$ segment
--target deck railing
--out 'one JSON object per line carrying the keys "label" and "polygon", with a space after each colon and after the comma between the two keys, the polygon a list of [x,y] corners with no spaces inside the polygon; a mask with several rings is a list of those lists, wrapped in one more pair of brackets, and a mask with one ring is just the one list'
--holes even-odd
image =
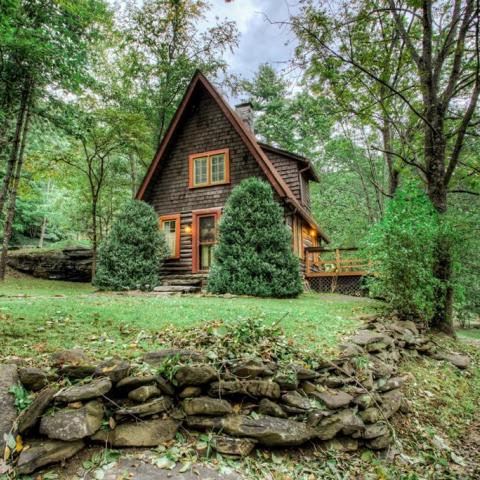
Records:
{"label": "deck railing", "polygon": [[370,272],[371,262],[358,256],[358,248],[352,248],[325,249],[321,247],[306,247],[305,250],[306,277],[324,277],[347,276],[361,276],[366,275]]}

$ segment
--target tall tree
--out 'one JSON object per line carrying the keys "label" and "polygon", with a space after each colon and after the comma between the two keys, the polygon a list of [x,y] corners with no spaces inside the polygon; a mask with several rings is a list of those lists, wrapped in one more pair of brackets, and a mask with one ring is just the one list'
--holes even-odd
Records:
{"label": "tall tree", "polygon": [[[2,16],[4,3],[6,15],[0,20],[1,58],[1,87],[3,116],[0,116],[0,142],[5,143],[7,154],[5,171],[0,192],[0,216],[3,215],[6,202],[8,203],[4,224],[2,248],[0,259],[0,280],[4,279],[7,253],[12,230],[18,187],[21,177],[24,155],[27,145],[30,119],[35,115],[38,102],[54,90],[59,96],[67,92],[73,92],[88,79],[88,70],[86,66],[89,60],[90,46],[100,34],[102,23],[108,21],[109,16],[104,0],[67,0],[60,2],[56,0],[9,0],[2,3]],[[12,116],[16,119],[12,124],[11,120]]]}
{"label": "tall tree", "polygon": [[269,64],[262,64],[252,80],[245,80],[241,81],[242,94],[251,102],[256,113],[255,131],[265,142],[305,156],[315,160],[330,137],[332,123],[331,112],[333,107],[330,100],[309,90],[308,85],[302,85],[295,90],[290,82],[284,78]]}
{"label": "tall tree", "polygon": [[226,65],[223,54],[237,45],[238,34],[235,22],[229,21],[219,21],[205,29],[200,27],[210,6],[209,2],[202,0],[147,0],[141,3],[131,4],[119,22],[118,29],[123,32],[124,40],[120,54],[124,75],[130,77],[132,93],[138,107],[142,108],[154,130],[153,142],[155,149],[164,134],[186,87],[196,69],[200,69],[205,73],[214,76],[225,70]]}
{"label": "tall tree", "polygon": [[[389,0],[387,4],[377,0],[359,0],[355,2],[340,2],[335,15],[331,15],[322,3],[320,7],[314,2],[307,1],[300,15],[293,19],[292,25],[301,42],[299,51],[315,65],[325,62],[339,63],[354,68],[358,76],[383,88],[383,97],[393,97],[405,107],[402,119],[411,135],[407,139],[410,149],[407,156],[394,144],[392,153],[405,164],[414,168],[425,182],[428,195],[438,213],[444,218],[448,205],[448,194],[455,182],[455,173],[464,161],[463,150],[476,124],[476,109],[480,92],[479,7],[477,0],[434,1],[426,0],[415,2]],[[386,42],[373,33],[379,24],[379,19],[388,24],[397,37],[401,39],[411,60],[409,69],[404,78],[409,81],[400,88],[382,74],[385,70],[385,61],[391,61],[393,65],[398,64],[398,51],[392,60],[357,57],[351,42],[362,41],[375,52],[372,42],[381,42],[380,47],[387,48]],[[453,289],[452,284],[452,246],[447,230],[439,236],[436,252],[435,275],[441,284],[436,293],[436,307],[432,322],[433,327],[449,332],[453,332],[452,323]],[[360,39],[349,35],[353,24],[366,33]],[[383,103],[393,118],[398,111],[393,106]]]}

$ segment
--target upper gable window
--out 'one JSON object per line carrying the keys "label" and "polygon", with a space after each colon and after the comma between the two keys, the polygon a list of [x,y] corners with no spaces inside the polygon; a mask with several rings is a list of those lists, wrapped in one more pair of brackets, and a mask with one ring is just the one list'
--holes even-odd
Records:
{"label": "upper gable window", "polygon": [[189,188],[196,188],[214,185],[226,184],[230,182],[230,174],[229,153],[228,149],[217,150],[195,154],[189,156]]}

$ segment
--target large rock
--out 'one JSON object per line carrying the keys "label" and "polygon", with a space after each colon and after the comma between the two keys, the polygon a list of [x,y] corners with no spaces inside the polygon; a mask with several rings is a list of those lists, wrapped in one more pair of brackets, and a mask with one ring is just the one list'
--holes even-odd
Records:
{"label": "large rock", "polygon": [[329,409],[337,409],[342,408],[348,406],[353,399],[353,397],[349,394],[340,390],[329,390],[331,391],[326,391],[318,393],[316,397],[322,400]]}
{"label": "large rock", "polygon": [[380,409],[379,409],[375,407],[369,407],[359,413],[359,415],[363,422],[367,424],[372,424],[381,420],[385,418]]}
{"label": "large rock", "polygon": [[141,422],[129,422],[120,424],[113,430],[101,430],[91,437],[91,441],[105,443],[113,447],[155,447],[167,441],[174,439],[181,422],[168,417],[167,419],[154,419]]}
{"label": "large rock", "polygon": [[470,358],[465,355],[455,354],[437,353],[432,357],[438,360],[442,360],[447,361],[451,363],[455,366],[460,369],[467,369],[470,364]]}
{"label": "large rock", "polygon": [[157,376],[153,375],[146,375],[142,376],[129,376],[124,378],[118,382],[114,387],[118,390],[125,391],[129,391],[145,385],[155,384]]}
{"label": "large rock", "polygon": [[54,463],[61,462],[71,457],[80,451],[84,446],[84,442],[80,440],[68,442],[49,440],[36,440],[25,443],[25,447],[20,454],[17,465],[17,474],[29,474],[42,467]]}
{"label": "large rock", "polygon": [[84,365],[90,363],[85,353],[82,349],[78,348],[73,348],[59,351],[52,354],[50,358],[52,365],[56,367],[60,367],[64,365]]}
{"label": "large rock", "polygon": [[190,387],[186,387],[178,394],[179,398],[191,398],[200,396],[202,394],[202,390],[201,387],[189,386]]}
{"label": "large rock", "polygon": [[142,403],[153,397],[160,395],[160,389],[155,385],[144,385],[133,390],[128,393],[128,398],[133,401],[137,403]]}
{"label": "large rock", "polygon": [[219,453],[225,455],[241,456],[242,457],[250,454],[254,447],[256,442],[252,439],[242,438],[235,438],[223,436],[214,436],[212,440],[212,444],[214,449]]}
{"label": "large rock", "polygon": [[13,394],[9,392],[12,387],[17,384],[19,379],[18,377],[17,366],[12,364],[2,364],[0,367],[0,452],[3,452],[5,446],[4,435],[8,434],[11,430],[14,422],[17,416],[17,411],[15,405],[15,399]]}
{"label": "large rock", "polygon": [[407,381],[408,377],[404,376],[402,377],[392,377],[388,379],[381,379],[377,381],[377,391],[380,392],[385,392],[402,387]]}
{"label": "large rock", "polygon": [[392,390],[385,393],[381,395],[381,400],[383,416],[386,419],[388,419],[394,415],[400,408],[402,403],[403,395],[399,389],[395,389],[397,390]]}
{"label": "large rock", "polygon": [[70,379],[82,379],[88,377],[93,376],[97,368],[93,365],[86,364],[84,365],[64,365],[60,367],[57,371],[58,375],[62,377],[66,377]]}
{"label": "large rock", "polygon": [[14,269],[35,276],[33,277],[44,278],[54,280],[63,280],[83,282],[87,282],[91,281],[92,275],[92,263],[93,255],[92,250],[81,247],[74,247],[61,250],[41,251],[26,251],[9,253],[7,262],[10,267]]}
{"label": "large rock", "polygon": [[291,367],[296,373],[298,380],[311,380],[315,379],[319,377],[319,373],[312,370],[308,368],[303,367],[299,365],[291,365]]}
{"label": "large rock", "polygon": [[153,366],[160,366],[167,360],[174,358],[180,361],[191,360],[202,360],[204,356],[200,353],[192,350],[182,349],[165,349],[159,351],[149,352],[145,354],[142,358],[143,362],[147,363]]}
{"label": "large rock", "polygon": [[299,381],[296,372],[293,371],[288,373],[280,373],[275,376],[273,380],[280,386],[281,390],[285,390],[292,391],[297,389],[299,385]]}
{"label": "large rock", "polygon": [[195,415],[197,416],[186,416],[185,421],[186,426],[192,429],[201,431],[206,430],[222,430],[222,423],[223,417],[219,417],[205,416]]}
{"label": "large rock", "polygon": [[362,420],[357,416],[353,410],[347,409],[322,419],[321,420],[316,428],[317,432],[317,437],[322,440],[328,440],[334,438],[337,434],[341,432],[345,435],[350,435],[357,434],[364,431],[365,426]]}
{"label": "large rock", "polygon": [[252,378],[257,377],[270,376],[274,374],[273,370],[269,366],[265,365],[261,359],[253,359],[237,363],[232,370],[232,373],[238,377],[243,378]]}
{"label": "large rock", "polygon": [[70,441],[78,440],[94,434],[100,427],[102,423],[104,411],[102,404],[96,401],[91,401],[83,407],[79,409],[66,409],[56,412],[52,415],[43,416],[40,423],[40,433],[47,436],[51,439]]}
{"label": "large rock", "polygon": [[182,403],[182,407],[186,415],[198,415],[217,416],[226,415],[232,413],[232,406],[226,400],[210,398],[211,397],[199,397],[186,399]]}
{"label": "large rock", "polygon": [[218,374],[210,365],[206,365],[194,366],[186,365],[179,368],[175,374],[175,379],[180,387],[187,386],[195,386],[207,384],[218,378]]}
{"label": "large rock", "polygon": [[291,420],[264,416],[266,417],[255,418],[244,415],[230,415],[222,419],[222,425],[223,431],[229,435],[241,437],[248,437],[256,439],[261,445],[276,447],[297,446],[302,444],[315,437],[316,432],[304,423],[298,422]]}
{"label": "large rock", "polygon": [[160,375],[157,375],[156,380],[157,385],[163,394],[172,396],[175,395],[175,388],[171,382]]}
{"label": "large rock", "polygon": [[118,418],[128,417],[129,416],[142,418],[161,413],[171,410],[173,407],[173,400],[169,397],[160,397],[149,402],[142,404],[130,407],[120,408],[115,412],[115,416]]}
{"label": "large rock", "polygon": [[390,326],[391,330],[395,332],[400,334],[409,333],[414,335],[418,335],[419,332],[416,324],[412,321],[394,321]]}
{"label": "large rock", "polygon": [[392,442],[392,438],[389,432],[385,434],[366,441],[366,446],[371,449],[375,450],[379,450],[387,448]]}
{"label": "large rock", "polygon": [[56,388],[48,387],[38,393],[32,403],[23,411],[18,419],[17,424],[18,431],[21,435],[26,431],[32,428],[37,424],[38,420],[51,402],[56,391]]}
{"label": "large rock", "polygon": [[218,397],[236,395],[245,395],[257,398],[262,397],[273,399],[280,399],[280,388],[277,383],[266,380],[250,380],[242,381],[221,381],[212,383],[210,387],[209,396]]}
{"label": "large rock", "polygon": [[117,358],[106,360],[100,364],[98,366],[95,371],[94,376],[101,377],[108,377],[114,383],[116,383],[128,376],[130,369],[130,363]]}
{"label": "large rock", "polygon": [[58,402],[70,403],[82,400],[87,400],[102,396],[109,392],[112,387],[112,383],[110,379],[106,377],[102,377],[85,384],[64,388],[55,394],[54,399]]}
{"label": "large rock", "polygon": [[364,347],[369,344],[383,341],[385,336],[377,332],[370,330],[359,330],[356,335],[353,336],[350,340],[350,342],[356,345]]}
{"label": "large rock", "polygon": [[274,402],[266,398],[265,398],[260,401],[258,409],[258,413],[269,416],[280,418],[288,418],[286,413],[281,406]]}
{"label": "large rock", "polygon": [[281,398],[283,403],[291,407],[297,408],[303,410],[309,410],[311,407],[310,401],[304,396],[295,391],[283,394]]}
{"label": "large rock", "polygon": [[42,370],[38,368],[30,367],[20,368],[18,372],[19,374],[20,380],[24,387],[29,390],[36,391],[40,390],[46,386],[48,382],[48,378],[46,373]]}
{"label": "large rock", "polygon": [[386,422],[378,422],[374,424],[367,425],[362,433],[358,435],[367,440],[369,440],[389,434],[389,430],[388,426]]}

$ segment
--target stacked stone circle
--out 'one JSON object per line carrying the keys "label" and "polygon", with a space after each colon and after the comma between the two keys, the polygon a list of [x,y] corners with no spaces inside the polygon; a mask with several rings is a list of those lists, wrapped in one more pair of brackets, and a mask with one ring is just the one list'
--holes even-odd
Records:
{"label": "stacked stone circle", "polygon": [[[247,455],[256,447],[295,447],[311,441],[319,442],[326,448],[352,452],[362,446],[372,449],[386,449],[392,441],[392,431],[389,420],[404,404],[401,388],[408,379],[404,376],[397,376],[397,367],[406,349],[450,361],[460,368],[468,368],[468,356],[439,354],[429,339],[419,333],[414,322],[387,321],[369,318],[365,328],[343,345],[341,355],[333,361],[324,361],[315,370],[296,363],[284,365],[256,358],[223,363],[221,367],[208,364],[200,353],[186,350],[165,350],[147,353],[142,360],[154,370],[168,359],[179,362],[172,371],[172,382],[158,374],[133,375],[131,364],[115,357],[97,366],[91,365],[81,350],[70,350],[56,353],[51,359],[57,375],[51,376],[38,368],[19,368],[15,365],[0,365],[0,405],[5,413],[0,424],[0,439],[6,434],[22,437],[24,447],[16,458],[16,473],[28,474],[46,465],[64,460],[76,454],[87,444],[98,443],[114,448],[131,447],[155,447],[173,439],[180,426],[192,431],[213,431],[212,447],[221,454],[242,456]],[[19,380],[28,389],[37,393],[32,403],[15,419],[12,398],[4,386]],[[69,379],[73,384],[60,389],[54,382],[60,378]]]}

